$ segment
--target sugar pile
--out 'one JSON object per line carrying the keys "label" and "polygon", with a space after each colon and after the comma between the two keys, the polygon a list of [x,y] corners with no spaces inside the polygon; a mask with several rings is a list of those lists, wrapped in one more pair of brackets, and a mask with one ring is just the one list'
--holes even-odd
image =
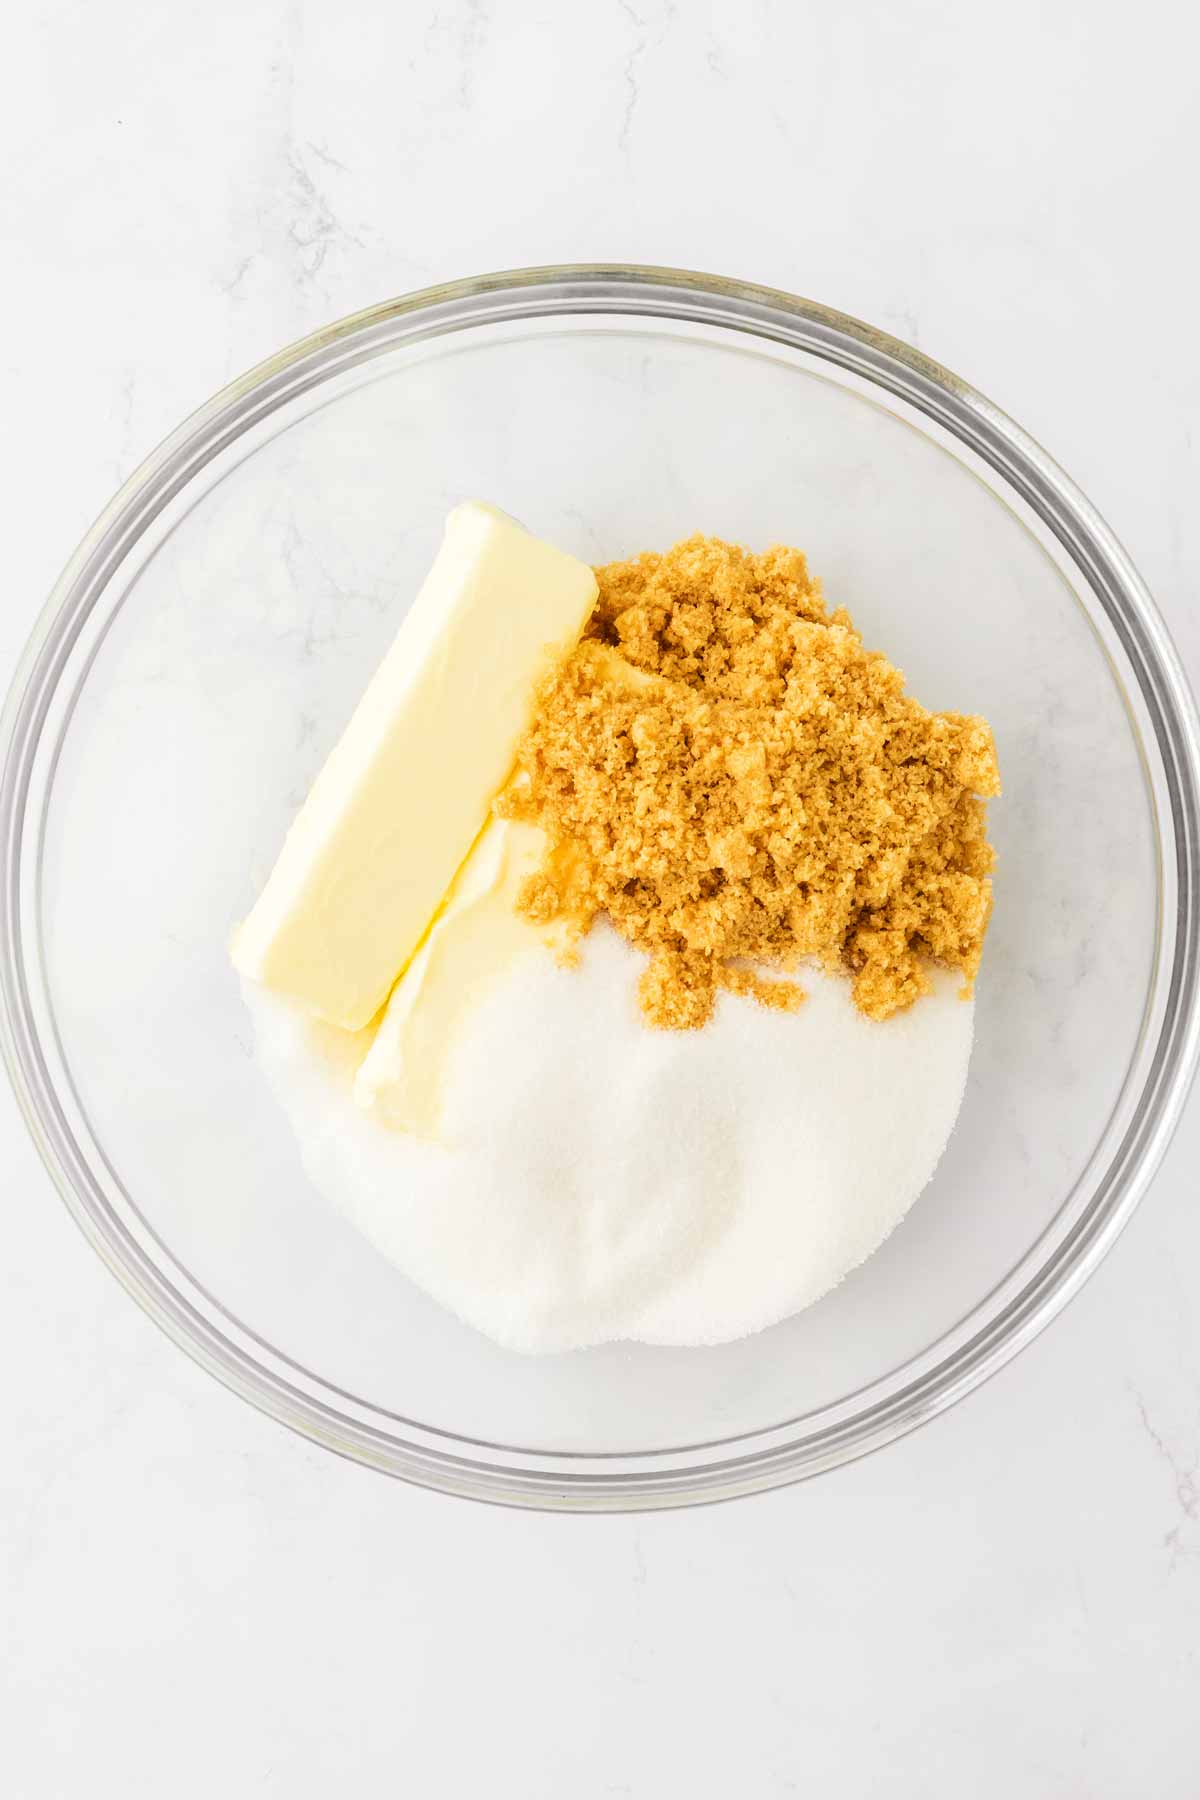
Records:
{"label": "sugar pile", "polygon": [[857,1013],[845,980],[806,972],[807,1002],[794,1015],[724,996],[705,1030],[670,1034],[645,1027],[634,995],[642,959],[609,930],[598,927],[587,940],[581,968],[563,971],[541,950],[517,960],[474,1012],[451,1059],[444,1096],[443,1144],[389,1132],[354,1106],[350,1078],[369,1041],[314,1025],[272,994],[246,983],[261,1067],[287,1113],[312,1183],[417,1284],[477,1329],[515,1350],[554,1351],[623,1338],[661,1344],[715,1344],[754,1332],[814,1302],[880,1245],[930,1179],[960,1110],[972,1040],[973,1004],[958,1000],[959,976],[938,971],[933,994],[882,1023]]}

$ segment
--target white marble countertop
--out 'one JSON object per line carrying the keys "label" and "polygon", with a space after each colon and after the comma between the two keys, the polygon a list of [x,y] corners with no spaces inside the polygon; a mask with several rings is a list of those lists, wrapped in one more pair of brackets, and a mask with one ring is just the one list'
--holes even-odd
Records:
{"label": "white marble countertop", "polygon": [[[951,1414],[865,1463],[764,1498],[686,1514],[582,1520],[491,1511],[407,1489],[325,1455],[237,1402],[175,1351],[108,1277],[54,1196],[5,1091],[0,1096],[0,1180],[9,1232],[0,1285],[4,1433],[0,1457],[0,1758],[11,1797],[358,1794],[695,1795],[1194,1797],[1200,1768],[1200,1326],[1199,1093],[1140,1214],[1083,1296],[1018,1362]],[[805,292],[892,329],[971,379],[1047,444],[1124,537],[1200,678],[1199,349],[1185,322],[1195,293],[1196,20],[1168,0],[1127,8],[893,6],[602,0],[561,8],[542,1],[211,0],[152,9],[34,1],[9,29],[2,86],[4,286],[0,456],[9,496],[0,668],[7,672],[66,553],[139,455],[229,376],[317,323],[439,277],[547,261],[625,258],[714,269]]]}

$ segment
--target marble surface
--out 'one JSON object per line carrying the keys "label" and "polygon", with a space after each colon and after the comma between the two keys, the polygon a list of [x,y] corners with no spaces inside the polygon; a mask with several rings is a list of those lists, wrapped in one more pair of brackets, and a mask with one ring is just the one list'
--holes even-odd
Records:
{"label": "marble surface", "polygon": [[[1198,1095],[1142,1210],[1086,1292],[1031,1350],[962,1407],[876,1457],[801,1488],[692,1514],[580,1521],[471,1508],[378,1479],[293,1438],[225,1393],[169,1345],[107,1276],[54,1196],[6,1091],[0,1095],[0,1185],[10,1232],[0,1280],[4,1431],[0,1453],[0,1725],[5,1792],[29,1800],[74,1794],[316,1796],[334,1790],[535,1796],[788,1794],[1189,1798],[1200,1766],[1200,1315],[1191,1294],[1200,1254]],[[0,116],[10,178],[0,189],[6,266],[0,462],[10,496],[0,667],[7,672],[68,549],[141,454],[226,378],[293,336],[359,305],[443,276],[552,260],[622,258],[714,268],[810,293],[898,332],[972,379],[1046,443],[1111,520],[1149,579],[1192,673],[1200,678],[1200,531],[1196,519],[1200,352],[1175,324],[1200,272],[1191,228],[1196,24],[1172,4],[1078,10],[1015,1],[1003,18],[944,6],[590,3],[567,9],[532,0],[399,5],[279,0],[100,8],[35,0],[7,39]]]}

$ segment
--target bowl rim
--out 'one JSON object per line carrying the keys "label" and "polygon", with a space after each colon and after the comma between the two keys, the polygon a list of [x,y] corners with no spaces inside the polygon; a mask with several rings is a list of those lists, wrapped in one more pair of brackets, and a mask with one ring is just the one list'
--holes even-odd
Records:
{"label": "bowl rim", "polygon": [[[1141,1199],[1178,1123],[1200,1054],[1200,720],[1179,657],[1144,583],[1112,530],[1041,446],[977,391],[919,351],[855,318],[786,292],[711,274],[642,265],[586,264],[515,269],[437,284],[348,315],[287,346],[226,386],[171,433],[129,477],[79,544],[35,623],[0,715],[0,1050],[31,1137],[68,1208],[110,1269],[171,1338],[220,1380],[268,1415],[341,1454],[420,1485],[470,1498],[557,1511],[616,1511],[712,1502],[802,1479],[869,1452],[932,1418],[991,1376],[1049,1323],[1094,1271]],[[684,1450],[601,1455],[512,1449],[402,1422],[408,1436],[397,1436],[384,1412],[327,1384],[262,1343],[195,1284],[185,1292],[104,1201],[60,1107],[40,1043],[21,942],[22,884],[32,767],[38,741],[70,652],[115,568],[154,520],[220,450],[296,396],[392,345],[509,321],[573,314],[640,316],[713,325],[808,352],[913,407],[985,462],[1049,530],[1097,600],[1137,686],[1162,766],[1149,792],[1167,875],[1160,927],[1171,939],[1151,976],[1155,1021],[1139,1051],[1144,1084],[1086,1207],[1040,1261],[1048,1231],[964,1323],[888,1376],[810,1416],[822,1423],[796,1435],[796,1421]],[[884,1389],[869,1407],[855,1402]]]}

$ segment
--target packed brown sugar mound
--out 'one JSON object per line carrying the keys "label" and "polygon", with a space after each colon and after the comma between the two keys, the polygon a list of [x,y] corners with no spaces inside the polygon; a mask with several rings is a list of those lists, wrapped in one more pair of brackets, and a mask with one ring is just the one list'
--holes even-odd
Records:
{"label": "packed brown sugar mound", "polygon": [[698,535],[671,549],[598,568],[599,599],[584,641],[541,690],[500,810],[541,824],[551,843],[543,870],[525,886],[521,910],[539,921],[566,914],[584,932],[600,913],[649,957],[639,996],[649,1023],[677,1028],[704,1024],[722,987],[792,1010],[804,997],[791,973],[806,956],[848,973],[859,1010],[877,1020],[909,1005],[930,987],[923,964],[930,958],[962,971],[966,992],[977,970],[991,907],[992,850],[986,838],[984,799],[1001,791],[992,734],[982,718],[927,711],[903,692],[903,676],[881,655],[865,650],[845,611],[829,613],[799,551],[778,547],[759,555]]}

